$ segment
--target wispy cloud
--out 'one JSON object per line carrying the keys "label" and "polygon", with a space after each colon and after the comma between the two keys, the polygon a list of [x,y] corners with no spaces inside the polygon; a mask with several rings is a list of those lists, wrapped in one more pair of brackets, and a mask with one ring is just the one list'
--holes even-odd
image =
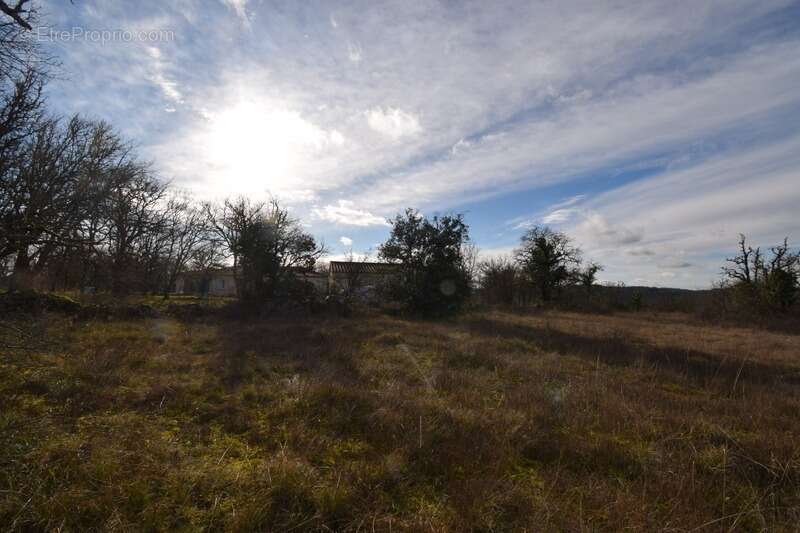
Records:
{"label": "wispy cloud", "polygon": [[[173,43],[63,43],[57,50],[72,78],[51,84],[51,101],[65,113],[80,111],[112,121],[138,141],[163,175],[208,197],[272,192],[291,199],[315,229],[335,241],[346,225],[385,231],[385,217],[410,204],[430,212],[471,204],[476,209],[499,194],[535,198],[537,208],[516,207],[481,223],[520,230],[534,223],[552,224],[574,233],[585,249],[608,262],[606,276],[660,278],[658,265],[681,261],[692,265],[676,269],[675,284],[707,283],[731,235],[743,230],[764,241],[800,232],[792,210],[800,201],[797,121],[800,117],[800,26],[779,22],[797,15],[784,0],[694,3],[635,2],[621,9],[597,1],[579,0],[563,5],[533,2],[468,4],[412,2],[369,5],[340,2],[334,12],[304,3],[221,0],[196,9],[191,1],[130,3],[117,0],[79,6],[44,0],[56,26],[167,28],[176,31]],[[488,240],[482,247],[501,248],[506,244]],[[713,247],[717,258],[696,258]],[[636,176],[608,179],[625,169]]]}
{"label": "wispy cloud", "polygon": [[644,237],[644,230],[641,228],[634,228],[610,223],[604,215],[594,211],[582,211],[581,216],[582,220],[576,228],[579,233],[586,236],[589,241],[603,245],[615,247],[640,243]]}
{"label": "wispy cloud", "polygon": [[225,5],[235,12],[235,13],[245,27],[250,28],[250,19],[248,14],[247,9],[248,0],[221,0]]}
{"label": "wispy cloud", "polygon": [[183,104],[184,100],[176,82],[169,79],[165,71],[165,65],[167,64],[162,57],[162,52],[157,46],[147,46],[145,50],[147,54],[151,59],[151,69],[150,80],[160,88],[166,98],[177,104]]}
{"label": "wispy cloud", "polygon": [[[591,214],[569,229],[584,247],[610,264],[612,270],[624,275],[634,270],[655,272],[659,267],[691,271],[690,283],[705,286],[716,277],[724,257],[734,250],[738,232],[745,232],[756,244],[769,245],[779,242],[785,235],[800,235],[800,221],[795,214],[800,188],[797,183],[800,167],[800,134],[783,141],[722,154],[684,169],[671,171],[617,188],[592,199],[586,206]],[[625,256],[636,259],[632,264]]]}
{"label": "wispy cloud", "polygon": [[587,195],[575,195],[551,205],[541,213],[529,216],[517,217],[506,223],[513,226],[513,229],[527,229],[539,224],[550,225],[561,224],[573,219],[576,214],[580,212],[580,208],[574,207],[585,199]]}
{"label": "wispy cloud", "polygon": [[370,128],[379,133],[394,139],[419,133],[422,129],[418,117],[413,114],[400,109],[388,108],[372,108],[366,114],[368,123]]}
{"label": "wispy cloud", "polygon": [[336,205],[326,205],[322,207],[313,207],[312,212],[315,217],[321,220],[347,226],[389,226],[386,219],[361,209],[356,208],[352,201],[343,200],[339,200]]}
{"label": "wispy cloud", "polygon": [[545,224],[557,224],[565,222],[571,218],[575,210],[574,209],[563,209],[558,209],[550,212],[542,217],[541,221]]}

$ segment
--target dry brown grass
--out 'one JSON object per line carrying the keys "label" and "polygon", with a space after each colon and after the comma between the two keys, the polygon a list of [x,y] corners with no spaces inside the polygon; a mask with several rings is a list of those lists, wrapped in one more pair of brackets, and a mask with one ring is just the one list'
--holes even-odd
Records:
{"label": "dry brown grass", "polygon": [[76,323],[51,315],[38,322],[44,342],[32,350],[6,350],[0,361],[0,521],[10,529],[112,530],[425,531],[660,530],[664,531],[795,530],[800,520],[800,350],[797,335],[702,326],[681,315],[640,314],[601,316],[546,311],[532,316],[488,311],[445,322],[419,322],[377,315],[351,319],[325,318],[241,322],[220,319],[188,322],[171,319]]}

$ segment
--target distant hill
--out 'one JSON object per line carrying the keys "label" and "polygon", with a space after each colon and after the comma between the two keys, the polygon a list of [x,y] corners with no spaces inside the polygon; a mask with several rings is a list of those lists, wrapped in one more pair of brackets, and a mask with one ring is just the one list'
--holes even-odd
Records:
{"label": "distant hill", "polygon": [[[707,300],[712,295],[713,289],[696,290],[673,288],[641,286],[612,286],[600,285],[593,288],[593,301],[598,302],[604,302],[614,308],[626,308],[638,305],[644,308],[654,308],[660,310],[676,311],[693,309]],[[566,292],[567,297],[576,301],[583,299],[583,289],[579,287],[572,287]]]}

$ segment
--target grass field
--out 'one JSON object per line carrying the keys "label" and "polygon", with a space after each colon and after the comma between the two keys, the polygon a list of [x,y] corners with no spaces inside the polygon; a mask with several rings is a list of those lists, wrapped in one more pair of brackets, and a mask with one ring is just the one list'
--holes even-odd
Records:
{"label": "grass field", "polygon": [[4,319],[0,368],[0,528],[13,530],[452,531],[577,531],[629,529],[655,531],[793,531],[800,521],[800,335],[710,326],[681,315],[647,314],[587,315],[550,311],[524,315],[486,310],[445,322],[422,322],[383,316],[238,321],[214,316],[192,321],[164,318],[79,322],[57,313],[26,320]]}

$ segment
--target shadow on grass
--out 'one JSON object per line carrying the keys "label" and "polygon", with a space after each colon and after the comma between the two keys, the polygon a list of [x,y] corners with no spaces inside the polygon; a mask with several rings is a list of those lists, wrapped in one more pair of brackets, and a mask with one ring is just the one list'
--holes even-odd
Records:
{"label": "shadow on grass", "polygon": [[289,319],[285,320],[262,319],[250,321],[240,321],[228,320],[221,322],[219,330],[220,347],[219,370],[222,381],[229,387],[235,387],[259,366],[263,367],[265,363],[290,368],[295,372],[323,377],[335,376],[337,382],[351,383],[359,378],[351,356],[352,348],[361,336],[352,331],[349,324],[344,325],[337,321],[326,321]]}
{"label": "shadow on grass", "polygon": [[468,328],[473,334],[496,337],[518,338],[530,342],[544,350],[566,355],[573,355],[593,361],[598,360],[612,366],[632,366],[642,361],[658,369],[665,368],[706,384],[719,379],[731,385],[744,382],[763,384],[800,384],[800,368],[779,364],[771,364],[727,356],[723,357],[694,349],[655,346],[619,336],[587,337],[550,328],[508,323],[487,318],[478,318],[468,321]]}

